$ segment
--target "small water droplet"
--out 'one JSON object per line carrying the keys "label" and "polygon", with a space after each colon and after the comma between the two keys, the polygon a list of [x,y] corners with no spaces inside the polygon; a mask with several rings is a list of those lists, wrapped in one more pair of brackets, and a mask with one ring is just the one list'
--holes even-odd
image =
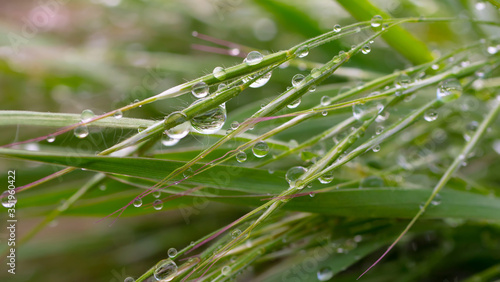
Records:
{"label": "small water droplet", "polygon": [[478,122],[476,121],[472,121],[468,123],[467,123],[465,127],[465,131],[463,136],[464,138],[467,142],[471,140],[472,137],[477,130],[479,126]]}
{"label": "small water droplet", "polygon": [[233,121],[231,124],[231,129],[235,130],[236,129],[239,127],[239,123],[237,121]]}
{"label": "small water droplet", "polygon": [[408,88],[409,84],[411,83],[411,79],[407,74],[403,73],[396,78],[395,83],[395,87],[397,88],[401,88],[405,89]]}
{"label": "small water droplet", "polygon": [[292,188],[296,187],[296,182],[306,171],[307,173],[307,169],[301,166],[296,166],[291,168],[286,172],[286,173],[285,177],[290,186],[290,188]]}
{"label": "small water droplet", "polygon": [[48,143],[53,143],[55,141],[56,137],[52,135],[48,135],[46,139]]}
{"label": "small water droplet", "polygon": [[179,141],[179,139],[176,139],[172,138],[166,134],[165,133],[162,137],[161,142],[163,146],[172,146],[176,145]]}
{"label": "small water droplet", "polygon": [[375,131],[376,135],[378,135],[382,133],[384,129],[384,127],[382,126],[377,126]]}
{"label": "small water droplet", "polygon": [[433,206],[436,206],[441,204],[441,199],[442,199],[440,195],[441,194],[436,194],[436,195],[433,200],[432,200],[430,204]]}
{"label": "small water droplet", "polygon": [[197,98],[202,98],[206,97],[209,93],[209,89],[208,85],[204,82],[198,82],[192,86],[192,91],[191,91],[194,97],[195,96]]}
{"label": "small water droplet", "polygon": [[326,96],[322,96],[320,103],[323,106],[328,106],[330,103],[330,97]]}
{"label": "small water droplet", "polygon": [[219,80],[224,80],[226,77],[226,73],[224,69],[225,68],[219,67],[215,67],[212,73],[213,73],[214,77]]}
{"label": "small water droplet", "polygon": [[185,114],[179,111],[175,112],[174,112],[167,116],[164,122],[165,124],[169,124],[171,123],[176,124],[174,127],[170,128],[165,131],[167,135],[171,138],[177,139],[181,139],[185,137],[189,132],[190,124]]}
{"label": "small water droplet", "polygon": [[460,83],[457,79],[453,78],[444,81],[439,84],[437,90],[437,99],[443,102],[449,102],[457,99],[461,96],[462,92],[462,87]]}
{"label": "small water droplet", "polygon": [[305,76],[301,74],[297,74],[293,76],[292,80],[292,84],[294,87],[298,87],[300,85],[305,82]]}
{"label": "small water droplet", "polygon": [[354,104],[352,107],[353,111],[353,115],[355,119],[360,121],[364,120],[364,117],[367,111],[366,108],[365,104]]}
{"label": "small water droplet", "polygon": [[220,83],[217,88],[217,91],[220,91],[226,87],[226,84],[222,83]]}
{"label": "small water droplet", "polygon": [[99,186],[99,190],[104,191],[107,189],[106,185],[104,184],[100,185]]}
{"label": "small water droplet", "polygon": [[372,151],[375,152],[379,152],[381,148],[380,145],[376,145],[372,147]]}
{"label": "small water droplet", "polygon": [[436,110],[434,109],[430,109],[424,113],[424,119],[429,122],[435,121],[438,117],[438,114]]}
{"label": "small water droplet", "polygon": [[176,249],[174,248],[169,248],[168,252],[168,256],[171,258],[175,257],[177,254],[178,253]]}
{"label": "small water droplet", "polygon": [[183,177],[186,178],[187,178],[191,177],[194,173],[193,169],[190,167],[188,167],[183,173]]}
{"label": "small water droplet", "polygon": [[311,85],[308,90],[310,92],[315,92],[317,87],[315,86],[317,85]]}
{"label": "small water droplet", "polygon": [[1,202],[2,200],[2,206],[6,208],[10,208],[14,207],[17,202],[17,198],[16,198],[14,193],[12,194],[9,192],[14,190],[7,190],[2,193],[2,197]]}
{"label": "small water droplet", "polygon": [[92,110],[88,109],[84,110],[83,110],[81,114],[81,121],[84,122],[88,122],[94,118],[95,116],[95,115]]}
{"label": "small water droplet", "polygon": [[234,239],[240,236],[242,232],[241,231],[240,229],[235,229],[231,231],[231,237]]}
{"label": "small water droplet", "polygon": [[322,71],[320,69],[316,68],[315,68],[311,70],[311,77],[313,78],[317,78],[321,75]]}
{"label": "small water droplet", "polygon": [[361,51],[363,54],[367,54],[370,53],[371,49],[370,45],[364,45],[361,50]]}
{"label": "small water droplet", "polygon": [[236,158],[239,163],[242,163],[246,161],[247,159],[247,155],[244,151],[240,151],[236,154]]}
{"label": "small water droplet", "polygon": [[327,172],[318,178],[319,182],[323,184],[327,184],[331,183],[334,178],[334,176],[333,171],[329,171],[331,172]]}
{"label": "small water droplet", "polygon": [[321,281],[326,281],[330,280],[333,276],[334,273],[333,272],[329,267],[325,267],[318,270],[317,275],[318,280]]}
{"label": "small water droplet", "polygon": [[244,60],[244,62],[248,65],[254,65],[258,64],[263,60],[263,56],[260,52],[256,51],[250,51],[247,56]]}
{"label": "small water droplet", "polygon": [[135,282],[135,279],[131,277],[128,277],[124,279],[124,282]]}
{"label": "small water droplet", "polygon": [[375,28],[376,27],[380,27],[383,21],[383,18],[379,15],[375,15],[371,20],[371,26]]}
{"label": "small water droplet", "polygon": [[222,275],[227,276],[229,276],[231,272],[231,267],[226,265],[226,266],[223,267],[221,271]]}
{"label": "small water droplet", "polygon": [[322,111],[321,115],[322,113],[322,116],[327,116],[328,114],[328,112],[326,111]]}
{"label": "small water droplet", "polygon": [[137,198],[133,201],[133,205],[134,207],[138,207],[142,206],[142,202],[143,203],[141,198]]}
{"label": "small water droplet", "polygon": [[155,266],[154,274],[154,278],[159,281],[171,281],[175,276],[177,274],[178,268],[175,262],[170,259],[165,259],[161,261]]}
{"label": "small water droplet", "polygon": [[333,27],[333,31],[337,33],[341,31],[342,27],[341,29],[341,25],[337,24],[336,23]]}
{"label": "small water droplet", "polygon": [[259,158],[263,158],[264,157],[268,154],[269,150],[269,148],[268,144],[264,141],[259,141],[253,146],[252,151],[255,156]]}
{"label": "small water droplet", "polygon": [[302,46],[300,47],[295,51],[295,55],[297,55],[297,57],[302,58],[306,57],[309,53],[309,48],[306,46]]}
{"label": "small water droplet", "polygon": [[119,119],[123,117],[123,115],[122,111],[118,110],[119,111],[116,111],[113,115],[114,118]]}
{"label": "small water droplet", "polygon": [[74,135],[78,138],[82,139],[88,136],[89,135],[89,131],[87,126],[85,125],[80,125],[74,129]]}
{"label": "small water droplet", "polygon": [[291,109],[295,108],[299,106],[301,102],[301,100],[299,97],[298,99],[292,102],[291,104],[287,105],[287,107]]}
{"label": "small water droplet", "polygon": [[161,191],[155,191],[151,193],[154,198],[160,198],[161,195]]}
{"label": "small water droplet", "polygon": [[161,210],[163,207],[163,202],[160,200],[158,199],[154,201],[153,204],[153,208],[156,210]]}
{"label": "small water droplet", "polygon": [[[220,105],[207,111],[203,113],[198,114],[192,118],[190,122],[193,129],[198,132],[204,134],[212,134],[220,130],[224,125],[227,117],[227,113],[225,108]],[[193,105],[201,102],[204,100],[198,100],[193,103]]]}

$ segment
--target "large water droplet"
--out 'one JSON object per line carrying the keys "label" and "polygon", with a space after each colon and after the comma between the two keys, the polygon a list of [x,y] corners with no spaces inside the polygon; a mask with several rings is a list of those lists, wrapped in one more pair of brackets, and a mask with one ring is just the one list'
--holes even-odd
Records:
{"label": "large water droplet", "polygon": [[167,116],[164,122],[166,124],[172,123],[176,124],[174,127],[170,128],[165,131],[168,136],[175,139],[181,139],[185,137],[189,132],[190,124],[188,120],[187,121],[187,117],[184,113],[177,111],[178,112],[174,112]]}
{"label": "large water droplet", "polygon": [[161,261],[155,266],[154,275],[155,279],[159,281],[161,280],[164,281],[171,281],[175,276],[177,274],[178,268],[175,262],[170,259],[166,259]]}
{"label": "large water droplet", "polygon": [[296,87],[300,85],[305,82],[305,76],[301,74],[297,74],[293,76],[292,80],[292,84],[295,88]]}
{"label": "large water droplet", "polygon": [[163,202],[160,200],[158,199],[154,201],[153,204],[153,208],[157,210],[161,210],[163,207]]}
{"label": "large water droplet", "polygon": [[434,109],[430,109],[424,113],[424,119],[429,122],[435,121],[438,117],[438,114],[436,110]]}
{"label": "large water droplet", "polygon": [[[268,72],[249,85],[250,88],[258,88],[264,86],[270,79],[272,75],[272,72],[270,71]],[[248,79],[246,78],[242,80],[245,82],[249,80],[253,78],[249,77]]]}
{"label": "large water droplet", "polygon": [[226,77],[226,70],[225,72],[224,68],[220,67],[215,67],[213,71],[213,73],[214,77],[218,79],[219,80],[224,80]]}
{"label": "large water droplet", "polygon": [[[226,109],[220,105],[200,114],[198,114],[191,119],[191,125],[194,130],[200,133],[205,134],[212,134],[216,132],[222,128],[225,123],[227,115],[226,114]],[[192,104],[200,102],[202,100],[199,100]]]}
{"label": "large water droplet", "polygon": [[113,115],[114,118],[119,119],[123,117],[123,115],[122,111],[118,110],[119,111],[116,111]]}
{"label": "large water droplet", "polygon": [[295,108],[299,106],[301,102],[301,100],[299,97],[298,99],[292,102],[291,104],[287,105],[287,107],[291,109]]}
{"label": "large water droplet", "polygon": [[443,102],[449,102],[453,101],[457,99],[461,96],[462,92],[462,87],[460,83],[457,79],[453,78],[444,81],[439,84],[437,90],[437,99]]}
{"label": "large water droplet", "polygon": [[317,275],[318,280],[321,281],[326,281],[330,280],[333,276],[334,273],[333,272],[329,267],[325,267],[318,270]]}
{"label": "large water droplet", "polygon": [[334,177],[333,171],[331,171],[324,174],[318,178],[319,182],[323,184],[327,184],[331,183]]}
{"label": "large water droplet", "polygon": [[247,155],[244,151],[240,151],[236,154],[236,158],[239,163],[245,162],[247,159]]}
{"label": "large water droplet", "polygon": [[89,133],[88,127],[85,125],[80,125],[74,129],[74,134],[76,137],[81,139],[87,137]]}
{"label": "large water droplet", "polygon": [[167,146],[173,146],[179,142],[179,139],[176,139],[172,138],[166,134],[165,133],[162,137],[161,141],[162,145]]}
{"label": "large water droplet", "polygon": [[294,188],[296,184],[296,182],[306,171],[307,173],[307,169],[301,166],[296,166],[291,168],[286,172],[286,173],[285,177],[290,186],[290,188]]}
{"label": "large water droplet", "polygon": [[371,26],[374,27],[380,27],[383,21],[383,18],[379,15],[375,15],[371,20]]}
{"label": "large water droplet", "polygon": [[17,200],[15,196],[15,194],[10,194],[12,193],[8,192],[13,190],[6,190],[1,194],[2,198],[1,200],[2,202],[2,206],[6,208],[10,208],[14,207],[17,202]]}
{"label": "large water droplet", "polygon": [[267,143],[263,141],[259,141],[253,146],[252,151],[255,156],[259,158],[262,158],[266,156],[269,151],[269,147]]}
{"label": "large water droplet", "polygon": [[176,256],[178,252],[177,249],[173,248],[169,248],[168,252],[168,256],[171,258],[175,257]]}
{"label": "large water droplet", "polygon": [[134,207],[138,207],[142,206],[142,202],[143,203],[141,198],[137,198],[133,201],[133,205]]}
{"label": "large water droplet", "polygon": [[295,55],[297,55],[297,57],[301,58],[306,57],[309,53],[309,48],[306,46],[302,46],[300,47],[295,51]]}
{"label": "large water droplet", "polygon": [[84,122],[88,122],[95,117],[95,115],[92,110],[88,109],[84,110],[83,110],[81,114],[81,121]]}
{"label": "large water droplet", "polygon": [[254,65],[258,64],[263,60],[263,56],[260,52],[256,51],[250,51],[247,56],[244,60],[244,62],[248,65]]}
{"label": "large water droplet", "polygon": [[341,31],[341,25],[337,24],[336,23],[333,27],[333,31],[337,33]]}
{"label": "large water droplet", "polygon": [[207,96],[209,92],[209,88],[207,84],[204,82],[198,82],[192,86],[192,94],[197,98],[203,98]]}

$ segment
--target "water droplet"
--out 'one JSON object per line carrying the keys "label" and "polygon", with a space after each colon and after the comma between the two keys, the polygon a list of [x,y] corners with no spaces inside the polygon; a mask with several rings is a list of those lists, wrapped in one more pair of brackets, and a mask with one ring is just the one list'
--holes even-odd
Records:
{"label": "water droplet", "polygon": [[153,208],[156,210],[161,210],[163,207],[163,202],[160,200],[158,199],[154,201],[153,204]]}
{"label": "water droplet", "polygon": [[131,277],[128,277],[124,279],[124,282],[135,282],[135,279]]}
{"label": "water droplet", "polygon": [[142,206],[142,202],[143,203],[141,198],[137,198],[133,201],[133,205],[134,207],[138,207]]}
{"label": "water droplet", "polygon": [[194,173],[193,169],[190,167],[188,167],[183,173],[184,178],[188,178],[192,176]]}
{"label": "water droplet", "polygon": [[384,127],[382,126],[377,126],[377,127],[375,131],[376,135],[378,135],[382,133],[384,129]]}
{"label": "water droplet", "polygon": [[[227,115],[226,114],[226,109],[220,105],[203,113],[198,114],[191,119],[191,125],[194,130],[200,133],[205,134],[212,134],[218,131],[222,128],[225,123]],[[201,102],[203,100],[198,100],[193,103],[194,104]]]}
{"label": "water droplet", "polygon": [[403,73],[396,78],[395,83],[395,87],[397,88],[401,88],[405,89],[408,88],[409,84],[411,83],[411,79],[407,74]]}
{"label": "water droplet", "polygon": [[296,182],[306,171],[307,173],[307,169],[301,166],[296,166],[291,168],[286,172],[286,173],[285,177],[290,186],[290,188],[294,188],[296,184]]}
{"label": "water droplet", "polygon": [[53,143],[55,141],[56,137],[52,135],[48,135],[46,139],[48,143]]}
{"label": "water droplet", "polygon": [[316,68],[315,68],[311,70],[311,77],[313,78],[317,78],[321,75],[322,71],[320,69]]}
{"label": "water droplet", "polygon": [[464,138],[467,142],[471,140],[472,137],[477,130],[479,125],[477,121],[472,121],[465,125],[465,131],[463,136]]}
{"label": "water droplet", "polygon": [[222,275],[226,276],[230,276],[229,275],[231,272],[231,267],[226,265],[226,266],[223,267],[221,271]]}
{"label": "water droplet", "polygon": [[315,92],[316,90],[316,85],[311,85],[308,90],[310,92]]}
{"label": "water droplet", "polygon": [[161,195],[161,191],[155,191],[151,193],[154,198],[159,198]]}
{"label": "water droplet", "polygon": [[222,83],[220,83],[217,88],[217,91],[220,91],[226,87],[226,84]]}
{"label": "water droplet", "polygon": [[253,146],[252,151],[255,156],[259,158],[263,158],[264,157],[268,154],[269,150],[269,147],[267,143],[263,141],[259,141]]}
{"label": "water droplet", "polygon": [[353,111],[353,115],[356,120],[361,121],[365,119],[364,117],[367,111],[366,108],[365,104],[354,104],[352,107]]}
{"label": "water droplet", "polygon": [[372,151],[375,152],[379,152],[381,148],[380,145],[376,145],[372,147]]}
{"label": "water droplet", "polygon": [[114,118],[119,119],[123,117],[123,115],[122,111],[118,110],[119,111],[116,111],[113,115]]}
{"label": "water droplet", "polygon": [[6,208],[10,208],[14,207],[17,202],[17,200],[15,196],[15,194],[12,194],[8,191],[14,191],[12,190],[7,190],[3,192],[1,196],[2,196],[2,206]]}
{"label": "water droplet", "polygon": [[370,53],[371,49],[372,48],[368,45],[364,45],[361,50],[361,51],[363,54],[367,54]]}
{"label": "water droplet", "polygon": [[192,94],[197,98],[202,98],[206,97],[209,93],[209,89],[208,85],[204,82],[198,82],[192,86]]}
{"label": "water droplet", "polygon": [[380,27],[383,21],[383,18],[379,15],[375,15],[371,20],[371,26],[374,27]]}
{"label": "water droplet", "polygon": [[328,106],[330,103],[330,97],[326,96],[324,96],[322,97],[320,102],[322,106]]}
{"label": "water droplet", "polygon": [[254,65],[258,64],[263,60],[263,56],[260,52],[256,51],[250,51],[247,56],[244,60],[244,62],[248,65]]}
{"label": "water droplet", "polygon": [[328,112],[327,111],[323,111],[321,112],[322,116],[327,116],[328,114]]}
{"label": "water droplet", "polygon": [[301,100],[299,97],[298,99],[292,102],[291,104],[287,105],[287,107],[291,109],[295,108],[299,106],[301,102]]}
{"label": "water droplet", "polygon": [[225,68],[219,67],[215,67],[212,73],[213,73],[214,77],[218,79],[219,80],[224,80],[226,77],[226,73],[224,69]]}
{"label": "water droplet", "polygon": [[447,102],[453,101],[457,99],[461,96],[462,92],[462,87],[460,83],[457,79],[452,78],[444,81],[439,84],[437,90],[437,99],[441,101],[446,103]]}
{"label": "water droplet", "polygon": [[166,134],[165,133],[162,137],[161,141],[162,145],[167,146],[172,146],[176,145],[179,141],[179,139],[176,139],[172,138]]}
{"label": "water droplet", "polygon": [[95,117],[95,115],[92,110],[88,109],[84,110],[83,110],[81,114],[81,121],[84,122],[88,122]]}
{"label": "water droplet", "polygon": [[318,178],[319,182],[323,184],[327,184],[331,183],[334,177],[333,171],[329,171],[331,172],[327,172]]}
{"label": "water droplet", "polygon": [[74,135],[78,138],[82,139],[88,136],[89,135],[89,131],[87,126],[85,125],[80,125],[74,129]]}
{"label": "water droplet", "polygon": [[341,25],[337,24],[336,23],[333,27],[333,31],[337,33],[341,31]]}
{"label": "water droplet", "polygon": [[245,162],[247,159],[247,155],[244,151],[240,151],[236,154],[236,158],[239,163]]}
{"label": "water droplet", "polygon": [[241,231],[240,229],[235,229],[231,231],[231,237],[234,239],[240,236],[242,232]]}
{"label": "water droplet", "polygon": [[161,280],[164,281],[171,281],[175,276],[177,274],[178,268],[174,261],[170,259],[165,259],[161,261],[155,266],[154,275],[155,279],[159,281]]}
{"label": "water droplet", "polygon": [[500,138],[499,140],[495,140],[493,143],[493,145],[492,145],[495,152],[500,155]]}
{"label": "water droplet", "polygon": [[239,123],[237,121],[233,121],[231,124],[231,129],[235,130],[236,129],[239,127]]}
{"label": "water droplet", "polygon": [[435,121],[438,117],[438,114],[436,110],[434,109],[430,109],[424,113],[424,119],[429,122]]}
{"label": "water droplet", "polygon": [[293,76],[292,80],[292,84],[294,87],[298,87],[301,84],[305,82],[305,76],[301,74],[297,74]]}
{"label": "water droplet", "polygon": [[309,53],[309,48],[306,46],[302,46],[300,47],[295,51],[295,55],[297,55],[297,57],[302,58],[306,57]]}
{"label": "water droplet", "polygon": [[[264,86],[270,79],[272,75],[272,72],[270,71],[268,72],[249,85],[250,88],[258,88]],[[246,82],[251,79],[252,79],[253,76],[251,76],[248,78],[243,79],[244,82]]]}
{"label": "water droplet", "polygon": [[441,198],[440,194],[436,194],[436,195],[433,200],[432,200],[430,204],[433,206],[437,206],[437,205],[441,204]]}
{"label": "water droplet", "polygon": [[177,254],[178,253],[176,249],[174,248],[169,248],[168,252],[168,256],[171,258],[175,257]]}
{"label": "water droplet", "polygon": [[325,267],[318,270],[317,275],[318,280],[321,281],[326,281],[330,280],[333,276],[334,273],[333,272],[329,267]]}
{"label": "water droplet", "polygon": [[174,112],[167,116],[164,122],[165,124],[169,124],[171,123],[176,124],[174,127],[170,128],[165,131],[167,135],[171,138],[176,139],[181,139],[185,137],[189,132],[190,124],[185,114],[179,111],[175,112]]}

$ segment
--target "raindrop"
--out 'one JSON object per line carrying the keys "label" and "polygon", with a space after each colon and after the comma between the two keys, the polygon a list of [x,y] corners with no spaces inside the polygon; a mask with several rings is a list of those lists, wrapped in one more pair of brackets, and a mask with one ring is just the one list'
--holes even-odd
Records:
{"label": "raindrop", "polygon": [[336,23],[333,27],[333,31],[337,33],[341,31],[341,25],[337,24]]}
{"label": "raindrop", "polygon": [[217,88],[217,91],[221,91],[222,89],[226,87],[226,84],[222,83],[220,83]]}
{"label": "raindrop", "polygon": [[95,115],[92,110],[88,109],[84,110],[83,110],[81,114],[81,121],[85,123],[88,122],[95,117]]}
{"label": "raindrop", "polygon": [[296,166],[291,168],[286,172],[286,173],[285,177],[290,186],[290,188],[294,188],[296,184],[296,182],[306,171],[307,173],[307,169],[301,166]]}
{"label": "raindrop", "polygon": [[231,231],[231,237],[234,239],[240,236],[242,232],[241,231],[240,229],[235,229]]}
{"label": "raindrop", "polygon": [[158,199],[154,201],[153,204],[154,209],[159,210],[161,210],[163,207],[163,202],[160,200]]}
{"label": "raindrop", "polygon": [[259,141],[253,146],[252,151],[255,156],[259,158],[263,158],[264,157],[268,154],[269,150],[269,147],[267,143],[263,141]]}
{"label": "raindrop", "polygon": [[1,196],[2,196],[2,206],[6,208],[10,208],[14,207],[17,202],[15,195],[10,193],[9,190],[7,190],[3,192]]}
{"label": "raindrop", "polygon": [[309,195],[310,197],[314,197],[315,195],[315,193],[314,192],[310,192]]}
{"label": "raindrop", "polygon": [[56,137],[52,135],[48,135],[46,139],[48,143],[53,143],[55,141]]}
{"label": "raindrop", "polygon": [[229,266],[224,266],[221,271],[222,275],[227,276],[229,275],[231,271],[231,267]]}
{"label": "raindrop", "polygon": [[231,124],[231,129],[235,130],[236,129],[239,127],[239,123],[237,121],[233,121]]}
{"label": "raindrop", "polygon": [[299,97],[298,99],[292,102],[291,104],[287,105],[287,107],[291,109],[295,108],[299,106],[301,102],[301,100]]}
{"label": "raindrop", "polygon": [[315,92],[316,90],[316,85],[311,85],[308,90],[310,92]]}
{"label": "raindrop", "polygon": [[214,77],[219,80],[224,80],[226,77],[226,73],[224,69],[225,68],[219,67],[215,67],[212,73],[213,73]]}
{"label": "raindrop", "polygon": [[371,49],[372,48],[368,45],[364,45],[361,50],[361,51],[363,54],[367,54],[370,53]]}
{"label": "raindrop", "polygon": [[333,276],[334,273],[333,272],[330,268],[326,267],[325,267],[318,270],[317,275],[317,277],[319,281],[326,281],[330,280]]}
{"label": "raindrop", "polygon": [[323,111],[321,112],[322,116],[327,116],[328,115],[328,111]]}
{"label": "raindrop", "polygon": [[437,99],[443,102],[449,102],[457,99],[461,96],[462,92],[462,87],[460,83],[457,79],[452,78],[444,81],[439,84],[437,90]]}
{"label": "raindrop", "polygon": [[209,89],[208,85],[204,82],[198,82],[192,86],[192,94],[197,98],[202,98],[206,97],[209,93]]}
{"label": "raindrop", "polygon": [[170,259],[166,259],[161,261],[155,266],[154,275],[155,279],[158,281],[171,281],[175,276],[177,274],[178,268],[175,262]]}
{"label": "raindrop", "polygon": [[376,135],[378,135],[382,133],[384,129],[384,127],[382,126],[377,126],[375,131]]}
{"label": "raindrop", "polygon": [[74,135],[78,138],[82,139],[88,136],[89,135],[89,131],[87,126],[86,125],[82,125],[77,127],[74,129]]}
{"label": "raindrop", "polygon": [[292,84],[294,87],[298,87],[301,84],[305,82],[305,76],[301,74],[297,74],[293,76],[292,80]]}
{"label": "raindrop", "polygon": [[165,124],[169,124],[171,123],[176,124],[174,127],[170,128],[165,131],[167,135],[171,138],[176,139],[181,139],[185,137],[189,132],[190,124],[185,114],[179,111],[175,112],[174,112],[167,116],[164,122]]}
{"label": "raindrop", "polygon": [[297,55],[297,57],[302,58],[306,57],[309,53],[309,48],[306,46],[302,46],[300,47],[295,51],[295,55]]}
{"label": "raindrop", "polygon": [[145,125],[139,125],[141,126],[137,126],[139,127],[137,128],[139,133],[147,129],[147,126]]}
{"label": "raindrop", "polygon": [[178,253],[176,249],[174,248],[169,248],[168,252],[168,256],[171,258],[175,257],[177,254]]}
{"label": "raindrop", "polygon": [[190,167],[188,167],[183,173],[184,178],[188,178],[192,176],[194,173],[193,169]]}
{"label": "raindrop", "polygon": [[437,206],[437,205],[441,204],[441,198],[440,194],[436,194],[436,195],[433,200],[432,200],[430,204],[433,206]]}
{"label": "raindrop", "polygon": [[438,117],[438,114],[436,110],[432,109],[430,109],[424,113],[424,119],[429,122],[435,121]]}
{"label": "raindrop", "polygon": [[246,161],[247,159],[247,154],[243,151],[239,151],[236,155],[236,160],[240,163],[242,163]]}
{"label": "raindrop", "polygon": [[381,148],[380,145],[376,145],[372,147],[372,151],[375,152],[379,152]]}
{"label": "raindrop", "polygon": [[380,27],[382,23],[383,19],[380,15],[375,15],[371,20],[371,26],[374,27]]}
{"label": "raindrop", "polygon": [[151,193],[154,198],[159,198],[161,195],[161,191],[155,191]]}
{"label": "raindrop", "polygon": [[135,207],[139,207],[142,206],[142,199],[140,198],[136,198],[133,202],[133,206]]}
{"label": "raindrop", "polygon": [[365,104],[354,104],[352,107],[353,111],[353,115],[355,119],[359,121],[364,120],[364,117],[366,112],[366,108]]}
{"label": "raindrop", "polygon": [[326,96],[324,96],[322,97],[320,102],[322,106],[328,106],[330,103],[330,97]]}
{"label": "raindrop", "polygon": [[179,139],[176,139],[172,138],[166,134],[165,133],[162,137],[161,141],[162,145],[167,146],[173,146],[179,142]]}
{"label": "raindrop", "polygon": [[123,117],[123,115],[122,111],[118,110],[119,111],[116,111],[113,115],[114,118],[119,119]]}
{"label": "raindrop", "polygon": [[321,175],[318,179],[320,183],[324,184],[328,184],[332,182],[333,178],[334,178],[333,171],[332,171],[324,173],[322,176]]}
{"label": "raindrop", "polygon": [[135,282],[135,279],[131,277],[128,277],[124,279],[124,282]]}
{"label": "raindrop", "polygon": [[244,62],[248,65],[254,65],[258,64],[263,60],[263,56],[260,52],[256,51],[250,51],[247,56],[244,60]]}
{"label": "raindrop", "polygon": [[[217,106],[201,114],[198,114],[191,119],[191,125],[194,130],[200,133],[205,134],[212,134],[218,131],[222,128],[225,123],[227,115],[226,114],[226,109],[220,105]],[[193,103],[194,104],[201,102],[203,100],[198,100]]]}
{"label": "raindrop", "polygon": [[396,78],[395,83],[395,87],[397,88],[401,88],[405,89],[408,88],[409,84],[411,83],[411,79],[407,74],[403,73]]}

